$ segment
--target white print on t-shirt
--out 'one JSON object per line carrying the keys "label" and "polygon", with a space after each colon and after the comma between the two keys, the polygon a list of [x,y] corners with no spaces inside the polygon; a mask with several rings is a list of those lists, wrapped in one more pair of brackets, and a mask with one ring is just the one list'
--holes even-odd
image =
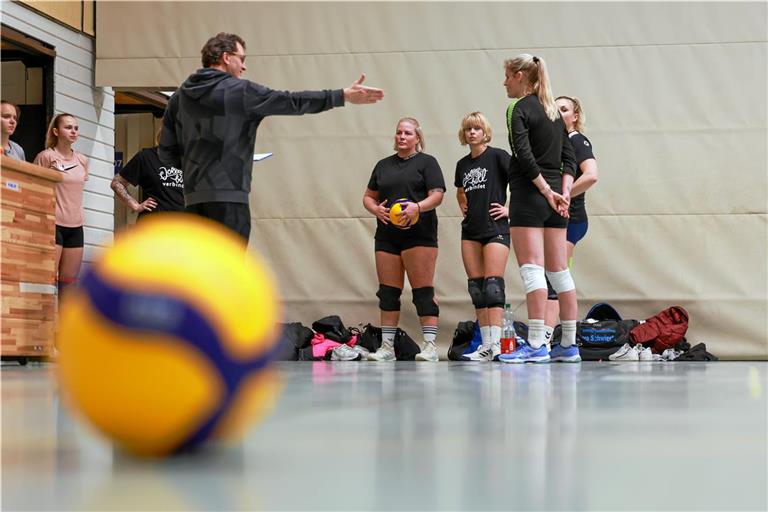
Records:
{"label": "white print on t-shirt", "polygon": [[487,169],[478,167],[470,170],[463,176],[463,187],[465,193],[475,190],[485,189],[486,185],[485,184],[487,180],[486,176],[488,171]]}
{"label": "white print on t-shirt", "polygon": [[160,172],[159,176],[163,181],[163,185],[166,186],[178,187],[183,188],[183,177],[182,170],[172,167],[169,169],[165,167],[159,167]]}

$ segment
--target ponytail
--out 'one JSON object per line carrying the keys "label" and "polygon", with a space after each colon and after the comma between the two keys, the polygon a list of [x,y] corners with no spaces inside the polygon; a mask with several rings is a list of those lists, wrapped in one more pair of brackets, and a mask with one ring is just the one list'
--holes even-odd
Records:
{"label": "ponytail", "polygon": [[534,91],[545,110],[547,115],[551,121],[555,121],[559,115],[558,110],[553,95],[546,65],[543,59],[537,57],[533,57],[534,62],[538,68],[538,83],[534,87]]}

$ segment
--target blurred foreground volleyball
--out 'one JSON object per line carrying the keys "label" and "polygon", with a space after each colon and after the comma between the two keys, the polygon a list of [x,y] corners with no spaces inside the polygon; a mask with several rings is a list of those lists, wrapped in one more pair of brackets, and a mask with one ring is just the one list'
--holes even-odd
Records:
{"label": "blurred foreground volleyball", "polygon": [[87,272],[78,288],[67,291],[62,304],[58,337],[60,385],[70,404],[96,427],[126,449],[137,454],[158,456],[185,450],[211,438],[231,438],[243,433],[253,420],[272,406],[279,388],[276,375],[269,367],[278,347],[280,333],[275,329],[282,312],[271,273],[257,257],[247,251],[241,239],[215,223],[189,214],[161,214],[143,221],[117,238],[115,242]]}

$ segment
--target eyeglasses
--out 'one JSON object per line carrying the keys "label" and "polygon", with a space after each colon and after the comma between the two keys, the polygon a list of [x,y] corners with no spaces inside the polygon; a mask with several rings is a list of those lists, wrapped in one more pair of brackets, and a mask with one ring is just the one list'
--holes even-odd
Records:
{"label": "eyeglasses", "polygon": [[246,55],[244,54],[240,54],[228,52],[226,52],[233,56],[238,58],[241,62],[243,64],[245,64]]}

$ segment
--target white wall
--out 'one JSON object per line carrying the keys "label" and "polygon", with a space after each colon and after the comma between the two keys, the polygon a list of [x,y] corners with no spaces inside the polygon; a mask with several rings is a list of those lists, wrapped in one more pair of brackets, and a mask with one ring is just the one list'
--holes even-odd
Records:
{"label": "white wall", "polygon": [[114,94],[111,88],[94,87],[95,47],[94,40],[42,16],[15,2],[2,1],[2,20],[3,24],[44,42],[54,46],[57,54],[54,66],[54,112],[69,112],[79,119],[80,137],[74,147],[90,159],[90,180],[86,183],[84,202],[86,215],[85,234],[85,263],[91,262],[101,247],[111,243],[113,238],[113,193],[109,186],[114,172]]}

